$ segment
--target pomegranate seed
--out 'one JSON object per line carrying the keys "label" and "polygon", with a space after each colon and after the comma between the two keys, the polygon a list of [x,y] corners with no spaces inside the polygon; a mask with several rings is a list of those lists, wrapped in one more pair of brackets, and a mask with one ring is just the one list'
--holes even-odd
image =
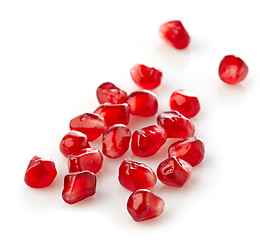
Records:
{"label": "pomegranate seed", "polygon": [[110,127],[104,132],[102,140],[102,151],[105,156],[112,158],[118,158],[125,154],[129,147],[129,143],[131,138],[131,132],[129,128],[122,124],[117,124]]}
{"label": "pomegranate seed", "polygon": [[85,113],[83,114],[78,116],[74,118],[70,121],[70,129],[73,130],[75,130],[84,133],[87,137],[89,141],[93,141],[96,139],[104,132],[105,128],[105,123],[104,118],[96,114],[90,113]]}
{"label": "pomegranate seed", "polygon": [[147,90],[140,90],[138,91],[132,92],[128,97],[128,98],[127,102],[130,108],[130,113],[133,115],[138,116],[147,117],[155,115],[158,109],[158,102],[155,94]]}
{"label": "pomegranate seed", "polygon": [[113,83],[109,82],[106,82],[102,84],[97,88],[97,97],[100,104],[107,103],[118,104],[122,103],[126,103],[127,99],[127,93],[124,91],[115,86]]}
{"label": "pomegranate seed", "polygon": [[226,55],[222,60],[219,67],[219,75],[222,81],[223,81],[229,84],[235,84],[244,80],[248,73],[248,67],[244,61],[240,58],[233,55]]}
{"label": "pomegranate seed", "polygon": [[77,152],[82,149],[89,147],[88,141],[86,135],[82,133],[77,131],[71,130],[62,138],[59,148],[61,153],[66,157],[73,154],[73,153]]}
{"label": "pomegranate seed", "polygon": [[144,189],[139,189],[131,194],[127,202],[127,209],[134,221],[138,222],[148,220],[157,217],[162,213],[164,209],[164,204],[165,206],[163,199],[148,190]]}
{"label": "pomegranate seed", "polygon": [[157,121],[159,125],[165,129],[168,138],[185,138],[193,136],[195,131],[195,128],[193,124],[190,120],[179,113],[180,112],[174,111],[167,111],[169,112],[164,112],[160,114],[157,118]]}
{"label": "pomegranate seed", "polygon": [[146,165],[145,164],[127,160],[124,160],[121,164],[119,168],[119,173],[118,178],[121,185],[127,189],[131,191],[135,191],[139,189],[151,189],[156,184],[157,180],[157,178],[155,174],[151,168]]}
{"label": "pomegranate seed", "polygon": [[194,137],[190,137],[179,141],[174,143],[170,146],[168,150],[169,156],[174,156],[181,159],[186,161],[187,162],[193,167],[197,165],[203,160],[205,152],[204,145],[203,141],[199,138],[195,136]]}
{"label": "pomegranate seed", "polygon": [[131,145],[132,151],[136,156],[145,157],[151,156],[155,154],[163,145],[166,141],[167,140],[167,136],[165,130],[161,127],[157,125],[152,125],[141,129],[134,132],[132,136],[132,140]]}
{"label": "pomegranate seed", "polygon": [[57,174],[56,168],[55,167],[55,163],[49,159],[43,159],[42,157],[38,156],[34,156],[29,163],[25,174],[24,180],[27,185],[33,188],[44,188],[49,186],[54,180]]}
{"label": "pomegranate seed", "polygon": [[182,21],[177,20],[175,21],[170,21],[165,23],[160,26],[160,31],[159,29],[160,35],[169,45],[170,45],[176,48],[177,49],[183,49],[187,47],[190,41],[190,39],[189,35],[181,22]]}
{"label": "pomegranate seed", "polygon": [[96,177],[92,172],[86,171],[82,171],[84,172],[71,173],[65,176],[64,181],[64,188],[62,192],[62,197],[65,202],[69,204],[73,204],[95,194],[96,186]]}
{"label": "pomegranate seed", "polygon": [[177,90],[173,92],[170,98],[170,106],[171,110],[175,110],[177,111],[186,117],[189,118],[193,117],[199,112],[200,108],[200,104],[198,98],[193,94],[190,92],[186,90]]}
{"label": "pomegranate seed", "polygon": [[162,72],[157,69],[148,67],[142,64],[137,64],[131,68],[130,73],[133,80],[138,86],[144,89],[148,89],[149,90],[154,89],[160,85],[162,77]]}
{"label": "pomegranate seed", "polygon": [[69,171],[70,173],[75,172],[79,172],[87,170],[91,172],[96,173],[101,169],[103,162],[103,157],[99,150],[92,148],[87,148],[80,150],[80,151],[68,156],[69,162]]}
{"label": "pomegranate seed", "polygon": [[159,180],[163,183],[170,186],[177,187],[182,187],[188,180],[190,176],[192,169],[191,165],[185,161],[184,161],[173,156],[165,160],[160,163],[157,169],[157,175]]}
{"label": "pomegranate seed", "polygon": [[117,124],[122,124],[126,125],[129,123],[130,117],[130,112],[129,107],[127,103],[119,104],[114,104],[106,103],[101,105],[93,112],[99,115],[105,119],[105,122],[107,127]]}

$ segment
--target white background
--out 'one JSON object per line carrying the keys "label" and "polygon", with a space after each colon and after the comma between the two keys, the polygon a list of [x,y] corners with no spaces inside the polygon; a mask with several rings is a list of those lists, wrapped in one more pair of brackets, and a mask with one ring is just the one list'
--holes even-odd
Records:
{"label": "white background", "polygon": [[[260,211],[259,182],[259,121],[260,60],[259,9],[256,1],[204,1],[200,0],[194,1],[139,1],[104,1],[0,0],[0,70],[1,136],[0,213],[2,221],[0,235],[2,239],[98,239],[162,239],[259,239],[259,215]],[[105,158],[102,171],[97,174],[97,192],[93,197],[74,205],[68,205],[61,198],[64,176],[68,172],[66,159],[59,153],[58,146],[61,138],[67,133],[69,120],[83,112],[92,112],[98,105],[95,92],[101,82],[110,81],[128,92],[138,89],[130,78],[129,71],[135,63],[141,63],[161,69],[164,74],[162,84],[154,91],[159,101],[159,112],[169,110],[168,101],[171,93],[178,88],[190,89],[197,94],[201,103],[201,111],[193,120],[196,127],[196,134],[205,141],[206,155],[203,163],[196,167],[189,182],[181,190],[167,187],[158,182],[153,191],[165,200],[165,212],[156,219],[140,223],[134,222],[126,210],[126,202],[130,193],[118,184],[117,174],[119,163],[126,158],[144,162],[155,170],[158,164],[167,157],[167,149],[172,139],[153,157],[143,159],[134,157],[130,151],[122,158],[115,160]],[[41,190],[32,189],[25,185],[23,178],[29,160],[37,154],[50,156],[57,165],[58,175],[52,186]],[[220,81],[217,72],[220,60],[227,54],[234,54],[244,59],[249,67],[249,74],[244,82],[236,86],[230,86]],[[167,45],[158,37],[158,28],[162,22],[180,19],[191,36],[191,43],[186,50],[178,51]],[[129,125],[132,131],[155,122],[155,117],[147,119],[133,117]],[[91,145],[100,149],[100,139]]]}

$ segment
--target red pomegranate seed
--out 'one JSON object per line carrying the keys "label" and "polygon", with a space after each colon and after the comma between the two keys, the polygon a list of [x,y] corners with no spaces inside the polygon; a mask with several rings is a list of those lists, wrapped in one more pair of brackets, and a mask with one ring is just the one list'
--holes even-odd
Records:
{"label": "red pomegranate seed", "polygon": [[184,161],[173,156],[165,160],[160,163],[157,169],[157,175],[159,180],[163,183],[170,186],[177,187],[182,187],[188,180],[191,174],[192,168],[190,164],[185,161]]}
{"label": "red pomegranate seed", "polygon": [[140,90],[138,91],[132,92],[128,97],[128,98],[127,102],[130,108],[130,114],[137,116],[146,117],[152,116],[155,115],[158,109],[158,102],[155,94],[147,90]]}
{"label": "red pomegranate seed", "polygon": [[174,111],[167,111],[169,112],[164,112],[160,114],[157,118],[157,121],[159,125],[165,129],[168,138],[185,138],[193,136],[195,131],[195,128],[193,124],[190,120],[179,113],[180,112]]}
{"label": "red pomegranate seed", "polygon": [[107,103],[118,104],[122,103],[126,103],[127,99],[127,93],[114,85],[114,84],[110,82],[106,82],[102,84],[97,88],[97,97],[100,104]]}
{"label": "red pomegranate seed", "polygon": [[131,68],[130,73],[133,80],[138,86],[144,89],[148,89],[149,90],[154,89],[160,85],[162,77],[162,72],[157,69],[148,67],[142,64],[137,64]]}
{"label": "red pomegranate seed", "polygon": [[144,189],[139,189],[131,194],[127,202],[127,209],[134,221],[139,222],[151,219],[157,217],[162,213],[164,209],[164,204],[165,206],[163,199],[148,190]]}
{"label": "red pomegranate seed", "polygon": [[129,107],[127,103],[119,104],[114,104],[106,103],[101,105],[93,112],[99,115],[105,119],[105,122],[107,127],[117,124],[122,124],[126,125],[129,123],[130,117],[130,112]]}
{"label": "red pomegranate seed", "polygon": [[131,132],[129,128],[122,124],[117,124],[110,127],[104,132],[102,140],[102,151],[105,156],[112,158],[118,158],[125,154],[129,147],[129,143],[131,138]]}
{"label": "red pomegranate seed", "polygon": [[42,157],[38,156],[34,156],[29,163],[28,167],[27,167],[24,179],[25,183],[29,186],[33,188],[44,188],[49,186],[54,180],[57,174],[56,168],[55,167],[55,163],[49,159],[43,159]]}
{"label": "red pomegranate seed", "polygon": [[176,48],[177,49],[183,49],[187,47],[190,41],[190,39],[189,35],[181,22],[182,21],[175,20],[177,21],[170,21],[165,23],[160,26],[160,31],[159,29],[160,35],[169,45],[170,45]]}
{"label": "red pomegranate seed", "polygon": [[175,110],[182,114],[183,115],[188,118],[191,118],[195,116],[199,112],[200,108],[200,104],[198,98],[192,93],[186,90],[177,90],[173,92],[170,98],[170,103],[169,103],[171,110]]}
{"label": "red pomegranate seed", "polygon": [[88,140],[89,141],[93,141],[96,139],[104,132],[105,128],[105,123],[104,118],[96,114],[90,113],[85,113],[83,114],[78,116],[74,118],[70,121],[70,128],[71,130],[75,130],[83,133],[87,136]]}
{"label": "red pomegranate seed", "polygon": [[229,84],[235,84],[240,82],[243,80],[244,80],[248,73],[248,67],[244,61],[240,58],[233,55],[226,55],[222,60],[219,67],[219,75],[222,81],[223,81]]}
{"label": "red pomegranate seed", "polygon": [[77,131],[71,130],[62,138],[59,148],[61,153],[66,157],[67,157],[72,154],[79,151],[80,150],[89,147],[88,141],[86,135],[82,133]]}
{"label": "red pomegranate seed", "polygon": [[152,125],[141,129],[134,132],[132,136],[131,147],[132,151],[136,156],[145,157],[151,156],[155,154],[163,145],[166,141],[167,140],[167,136],[165,130],[161,127],[157,125]]}
{"label": "red pomegranate seed", "polygon": [[101,169],[103,162],[103,157],[99,150],[92,148],[87,148],[80,150],[80,151],[68,156],[69,162],[69,171],[70,173],[75,172],[79,172],[87,170],[91,172],[96,173]]}
{"label": "red pomegranate seed", "polygon": [[62,192],[62,197],[65,202],[69,204],[73,204],[95,194],[96,188],[96,177],[92,172],[86,171],[82,171],[84,172],[71,173],[65,176],[64,181],[64,188]]}
{"label": "red pomegranate seed", "polygon": [[124,160],[121,164],[119,168],[119,173],[118,178],[121,185],[127,189],[131,191],[135,191],[139,189],[151,189],[156,184],[157,180],[157,178],[155,174],[151,168],[146,165],[145,164],[127,160]]}
{"label": "red pomegranate seed", "polygon": [[168,149],[169,157],[174,156],[181,159],[186,161],[187,162],[193,167],[197,165],[203,160],[205,152],[204,144],[202,140],[195,136],[194,137],[190,137],[183,140],[181,140],[172,144]]}

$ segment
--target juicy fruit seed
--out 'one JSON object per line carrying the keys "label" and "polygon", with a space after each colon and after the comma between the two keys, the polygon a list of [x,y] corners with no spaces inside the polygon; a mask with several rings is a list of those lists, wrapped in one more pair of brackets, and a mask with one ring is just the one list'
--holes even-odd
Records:
{"label": "juicy fruit seed", "polygon": [[129,198],[127,202],[127,209],[134,221],[139,222],[151,219],[159,216],[163,212],[165,204],[164,203],[163,199],[148,190],[142,189],[141,189],[132,193]]}
{"label": "juicy fruit seed", "polygon": [[86,135],[82,133],[77,131],[72,130],[68,132],[62,139],[59,146],[60,152],[66,157],[67,157],[72,154],[79,151],[80,150],[89,147],[88,140]]}
{"label": "juicy fruit seed", "polygon": [[113,83],[109,82],[105,82],[98,87],[96,92],[97,96],[97,98],[100,104],[107,103],[118,104],[122,103],[126,103],[127,99],[127,93],[114,85]]}
{"label": "juicy fruit seed", "polygon": [[174,156],[181,159],[186,161],[187,162],[193,167],[199,164],[203,159],[205,154],[205,150],[203,141],[199,138],[197,136],[193,136],[176,142],[171,145],[170,146],[168,150],[169,157]]}
{"label": "juicy fruit seed", "polygon": [[160,114],[157,118],[157,123],[162,127],[165,129],[168,138],[182,138],[182,139],[193,136],[195,131],[195,128],[192,122],[187,118],[183,116],[183,115],[176,111],[168,111]]}
{"label": "juicy fruit seed", "polygon": [[62,193],[62,197],[65,202],[69,204],[73,204],[95,194],[96,188],[96,177],[92,172],[86,171],[82,171],[84,172],[72,173],[71,173],[65,176],[64,181],[64,187]]}
{"label": "juicy fruit seed", "polygon": [[244,80],[248,73],[248,67],[244,61],[240,58],[233,55],[226,55],[221,61],[219,68],[219,76],[221,79],[223,81],[229,84],[235,84],[240,82],[243,80]]}
{"label": "juicy fruit seed", "polygon": [[57,174],[56,168],[55,167],[55,163],[49,159],[44,159],[40,156],[34,156],[29,163],[27,168],[25,174],[24,180],[27,185],[33,188],[44,188],[49,186],[54,180]]}
{"label": "juicy fruit seed", "polygon": [[161,127],[157,125],[152,125],[141,129],[134,132],[132,136],[131,147],[133,153],[137,156],[144,157],[148,157],[153,155],[163,146],[167,139],[167,135],[164,129]]}
{"label": "juicy fruit seed", "polygon": [[106,103],[101,105],[93,112],[104,118],[105,120],[106,127],[108,127],[117,124],[122,124],[126,125],[129,123],[130,117],[130,111],[129,107],[127,103],[120,104],[116,104]]}
{"label": "juicy fruit seed", "polygon": [[177,187],[181,187],[187,182],[190,177],[192,169],[191,165],[185,161],[184,161],[173,156],[165,160],[160,163],[157,169],[157,176],[160,181],[165,184],[170,186]]}
{"label": "juicy fruit seed", "polygon": [[89,141],[93,141],[96,139],[104,132],[105,128],[105,119],[97,114],[89,113],[85,113],[73,118],[70,122],[70,130],[75,130],[81,132],[87,136],[88,140]]}
{"label": "juicy fruit seed", "polygon": [[79,172],[87,170],[91,172],[96,173],[101,169],[103,162],[103,157],[99,150],[92,148],[87,148],[80,150],[80,151],[68,156],[69,162],[69,171],[70,173],[75,172]]}
{"label": "juicy fruit seed", "polygon": [[157,180],[157,178],[155,174],[151,168],[146,165],[145,164],[127,160],[124,160],[121,164],[119,168],[119,173],[118,178],[121,185],[127,189],[131,191],[135,191],[139,189],[151,189],[156,184]]}
{"label": "juicy fruit seed", "polygon": [[104,132],[102,140],[102,153],[106,156],[110,158],[118,158],[125,154],[129,147],[129,143],[131,138],[131,132],[129,128],[122,124],[117,124],[110,127]]}
{"label": "juicy fruit seed", "polygon": [[148,89],[149,90],[154,89],[160,85],[162,77],[162,72],[157,69],[145,66],[146,65],[140,64],[136,64],[131,68],[130,73],[133,80],[138,86],[144,89]]}
{"label": "juicy fruit seed", "polygon": [[187,47],[190,41],[190,38],[188,33],[181,22],[182,21],[177,20],[175,21],[170,21],[165,23],[161,25],[159,30],[161,38],[162,38],[170,45],[176,48],[177,49],[183,49]]}
{"label": "juicy fruit seed", "polygon": [[195,116],[200,110],[200,104],[198,98],[192,93],[186,90],[177,90],[173,92],[170,98],[170,102],[169,103],[171,110],[175,110],[182,114],[183,115],[188,118],[191,118]]}
{"label": "juicy fruit seed", "polygon": [[155,94],[147,90],[140,90],[138,91],[132,92],[128,97],[128,98],[127,102],[130,108],[130,114],[137,116],[146,117],[152,116],[156,114],[158,109],[158,102]]}

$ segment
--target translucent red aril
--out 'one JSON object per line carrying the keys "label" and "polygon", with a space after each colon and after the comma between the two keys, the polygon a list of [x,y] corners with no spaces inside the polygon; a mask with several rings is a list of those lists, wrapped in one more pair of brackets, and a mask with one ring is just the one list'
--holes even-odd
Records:
{"label": "translucent red aril", "polygon": [[122,124],[117,124],[110,127],[104,132],[102,140],[102,151],[104,155],[110,158],[118,158],[122,156],[128,150],[131,137],[131,132],[129,128]]}
{"label": "translucent red aril", "polygon": [[197,165],[203,160],[205,152],[204,144],[202,140],[195,136],[194,137],[190,137],[176,142],[171,145],[170,146],[168,150],[169,156],[174,156],[181,159],[186,161],[187,162],[193,167]]}
{"label": "translucent red aril", "polygon": [[141,189],[132,193],[129,198],[127,202],[127,209],[134,221],[139,222],[151,219],[157,217],[162,213],[164,209],[164,204],[165,206],[163,199],[148,190],[142,189]]}
{"label": "translucent red aril", "polygon": [[161,38],[162,38],[170,45],[176,48],[177,49],[183,49],[187,47],[190,41],[190,38],[188,33],[181,22],[182,21],[177,20],[175,21],[170,21],[165,23],[160,26],[160,30],[159,30]]}
{"label": "translucent red aril", "polygon": [[235,84],[240,82],[243,80],[244,80],[248,73],[248,67],[244,61],[240,58],[233,55],[226,55],[222,60],[219,67],[219,76],[221,79],[223,81],[229,84]]}
{"label": "translucent red aril", "polygon": [[64,181],[64,187],[62,193],[62,197],[65,202],[69,204],[73,204],[95,194],[96,188],[96,177],[92,172],[86,171],[82,171],[84,172],[71,173],[65,176]]}
{"label": "translucent red aril", "polygon": [[130,114],[137,116],[147,117],[152,116],[156,114],[158,109],[158,102],[155,94],[147,90],[140,90],[138,91],[132,92],[128,97],[128,98],[127,102],[130,108]]}
{"label": "translucent red aril", "polygon": [[98,114],[89,113],[85,113],[83,114],[78,116],[74,118],[70,121],[70,128],[71,130],[75,130],[83,133],[87,136],[88,140],[89,141],[93,141],[96,139],[104,132],[105,128],[105,123],[104,118],[98,115]]}
{"label": "translucent red aril", "polygon": [[34,156],[29,163],[27,168],[25,174],[24,180],[27,185],[33,188],[44,188],[49,186],[54,180],[57,174],[55,163],[49,159],[42,158],[41,156]]}
{"label": "translucent red aril", "polygon": [[68,156],[69,162],[69,171],[70,173],[75,172],[79,172],[87,170],[93,172],[93,173],[97,173],[101,168],[103,163],[103,157],[100,151],[94,148],[87,148],[80,150],[80,151]]}
{"label": "translucent red aril", "polygon": [[126,125],[129,123],[130,117],[130,112],[129,107],[127,103],[119,104],[114,104],[106,103],[101,105],[93,112],[99,115],[105,119],[105,122],[107,127],[117,124],[122,124]]}
{"label": "translucent red aril", "polygon": [[188,118],[194,117],[199,112],[200,108],[200,104],[198,98],[192,93],[190,91],[184,90],[180,89],[182,90],[177,90],[173,92],[170,98],[170,102],[169,103],[171,110],[175,110],[182,114],[183,115]]}
{"label": "translucent red aril", "polygon": [[160,181],[165,184],[170,186],[177,187],[182,187],[188,180],[191,174],[192,168],[190,164],[185,161],[184,161],[173,156],[165,160],[160,163],[157,169],[157,176]]}
{"label": "translucent red aril", "polygon": [[137,64],[131,68],[130,73],[133,80],[138,86],[144,89],[148,89],[149,90],[154,89],[160,85],[162,77],[162,73],[160,70],[150,67],[148,67],[142,64]]}
{"label": "translucent red aril", "polygon": [[152,125],[141,129],[134,132],[132,136],[131,147],[132,151],[136,156],[145,157],[151,156],[153,155],[163,146],[167,139],[167,136],[165,130],[161,127],[157,125]]}
{"label": "translucent red aril", "polygon": [[110,82],[106,82],[102,84],[97,88],[97,98],[100,104],[107,103],[118,104],[122,103],[126,103],[127,99],[127,93],[114,85],[114,84]]}
{"label": "translucent red aril", "polygon": [[118,178],[121,185],[127,189],[131,191],[135,191],[139,189],[151,189],[156,184],[157,180],[157,178],[155,174],[151,168],[146,165],[145,164],[127,160],[124,160],[121,164],[119,168],[119,173]]}
{"label": "translucent red aril", "polygon": [[89,147],[88,140],[86,135],[82,133],[77,131],[72,130],[68,132],[62,139],[59,146],[60,152],[66,157],[84,148],[85,148]]}
{"label": "translucent red aril", "polygon": [[157,118],[157,121],[159,125],[165,129],[168,138],[185,138],[193,136],[195,131],[195,128],[192,122],[187,118],[183,116],[183,115],[176,111],[167,111],[169,112],[164,112],[160,114]]}

